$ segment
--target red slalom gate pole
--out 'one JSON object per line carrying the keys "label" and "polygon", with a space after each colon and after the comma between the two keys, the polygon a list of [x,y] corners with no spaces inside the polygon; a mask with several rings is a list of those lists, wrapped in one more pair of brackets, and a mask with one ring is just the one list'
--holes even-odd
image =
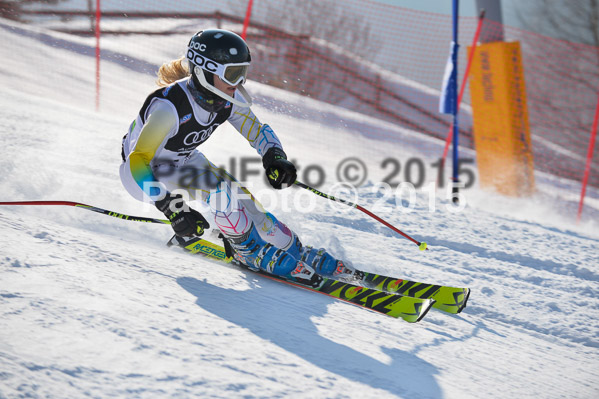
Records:
{"label": "red slalom gate pole", "polygon": [[100,37],[101,33],[100,29],[101,9],[101,0],[97,0],[96,3],[95,31],[96,45],[95,51],[96,65],[96,96],[95,103],[96,111],[100,110],[99,109],[100,103]]}
{"label": "red slalom gate pole", "polygon": [[[473,59],[474,53],[480,34],[486,10],[482,9],[479,15],[478,23],[472,43],[467,62],[466,67],[457,102],[457,111],[459,112],[460,105],[464,94],[467,81],[469,76],[471,65]],[[453,135],[453,126],[450,126],[448,131],[444,149],[439,167],[440,172],[444,167],[449,147],[452,141]],[[439,186],[441,183],[438,178],[437,185]],[[439,177],[442,175],[439,173]]]}
{"label": "red slalom gate pole", "polygon": [[247,8],[243,26],[243,30],[241,36],[244,40],[246,40],[247,30],[250,21],[251,13],[253,5],[253,0],[249,0],[248,2],[248,6]]}
{"label": "red slalom gate pole", "polygon": [[15,206],[25,205],[36,206],[72,206],[88,210],[110,216],[125,220],[134,221],[163,224],[170,224],[169,220],[158,219],[152,218],[133,216],[123,214],[92,206],[76,202],[68,201],[12,201],[10,202],[0,202],[0,205]]}
{"label": "red slalom gate pole", "polygon": [[599,121],[599,95],[597,104],[593,123],[591,133],[587,155],[587,159],[585,169],[582,185],[581,195],[578,209],[577,218],[577,223],[581,222],[580,221],[583,208],[584,199],[586,194],[586,188],[588,183],[588,179],[590,174],[591,164],[598,127]]}

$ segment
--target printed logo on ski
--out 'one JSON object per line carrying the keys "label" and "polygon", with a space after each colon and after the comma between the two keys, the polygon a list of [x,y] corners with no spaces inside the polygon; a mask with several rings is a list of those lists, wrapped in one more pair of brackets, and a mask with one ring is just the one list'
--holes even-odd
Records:
{"label": "printed logo on ski", "polygon": [[194,253],[201,252],[205,254],[205,255],[212,256],[219,259],[225,259],[226,257],[224,252],[214,248],[199,243],[194,246],[192,250]]}

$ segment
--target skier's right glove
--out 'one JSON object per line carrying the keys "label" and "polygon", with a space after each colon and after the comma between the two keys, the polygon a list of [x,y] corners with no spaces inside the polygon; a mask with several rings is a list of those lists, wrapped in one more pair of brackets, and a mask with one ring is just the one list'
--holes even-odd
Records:
{"label": "skier's right glove", "polygon": [[210,228],[210,225],[206,219],[197,211],[189,207],[183,200],[181,195],[172,195],[168,192],[164,199],[155,202],[155,206],[168,218],[174,231],[177,236],[201,236],[206,229]]}

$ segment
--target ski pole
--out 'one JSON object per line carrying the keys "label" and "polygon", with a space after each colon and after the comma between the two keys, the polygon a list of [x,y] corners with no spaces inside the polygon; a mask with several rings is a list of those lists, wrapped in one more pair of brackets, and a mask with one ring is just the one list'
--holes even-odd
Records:
{"label": "ski pole", "polygon": [[357,204],[348,201],[343,199],[337,198],[322,192],[303,183],[296,180],[294,184],[311,192],[317,195],[328,199],[337,202],[344,204],[357,209],[363,212],[409,240],[418,245],[420,250],[428,250],[426,242],[420,242],[403,232],[389,223],[368,210]]}
{"label": "ski pole", "polygon": [[165,224],[170,224],[170,220],[133,216],[127,215],[92,206],[80,203],[68,201],[16,201],[14,202],[0,202],[0,205],[57,205],[72,206],[88,210],[110,216],[125,220],[143,222]]}

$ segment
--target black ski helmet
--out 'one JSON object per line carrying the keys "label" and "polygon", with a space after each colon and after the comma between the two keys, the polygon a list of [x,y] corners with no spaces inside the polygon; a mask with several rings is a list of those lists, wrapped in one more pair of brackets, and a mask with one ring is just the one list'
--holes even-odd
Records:
{"label": "black ski helmet", "polygon": [[202,86],[196,75],[195,66],[199,66],[203,70],[206,80],[210,85],[214,85],[214,72],[210,71],[211,65],[210,60],[222,65],[251,62],[250,50],[245,41],[238,35],[230,31],[219,29],[209,29],[197,32],[190,40],[188,44],[187,58],[190,64],[189,68],[196,85]]}

